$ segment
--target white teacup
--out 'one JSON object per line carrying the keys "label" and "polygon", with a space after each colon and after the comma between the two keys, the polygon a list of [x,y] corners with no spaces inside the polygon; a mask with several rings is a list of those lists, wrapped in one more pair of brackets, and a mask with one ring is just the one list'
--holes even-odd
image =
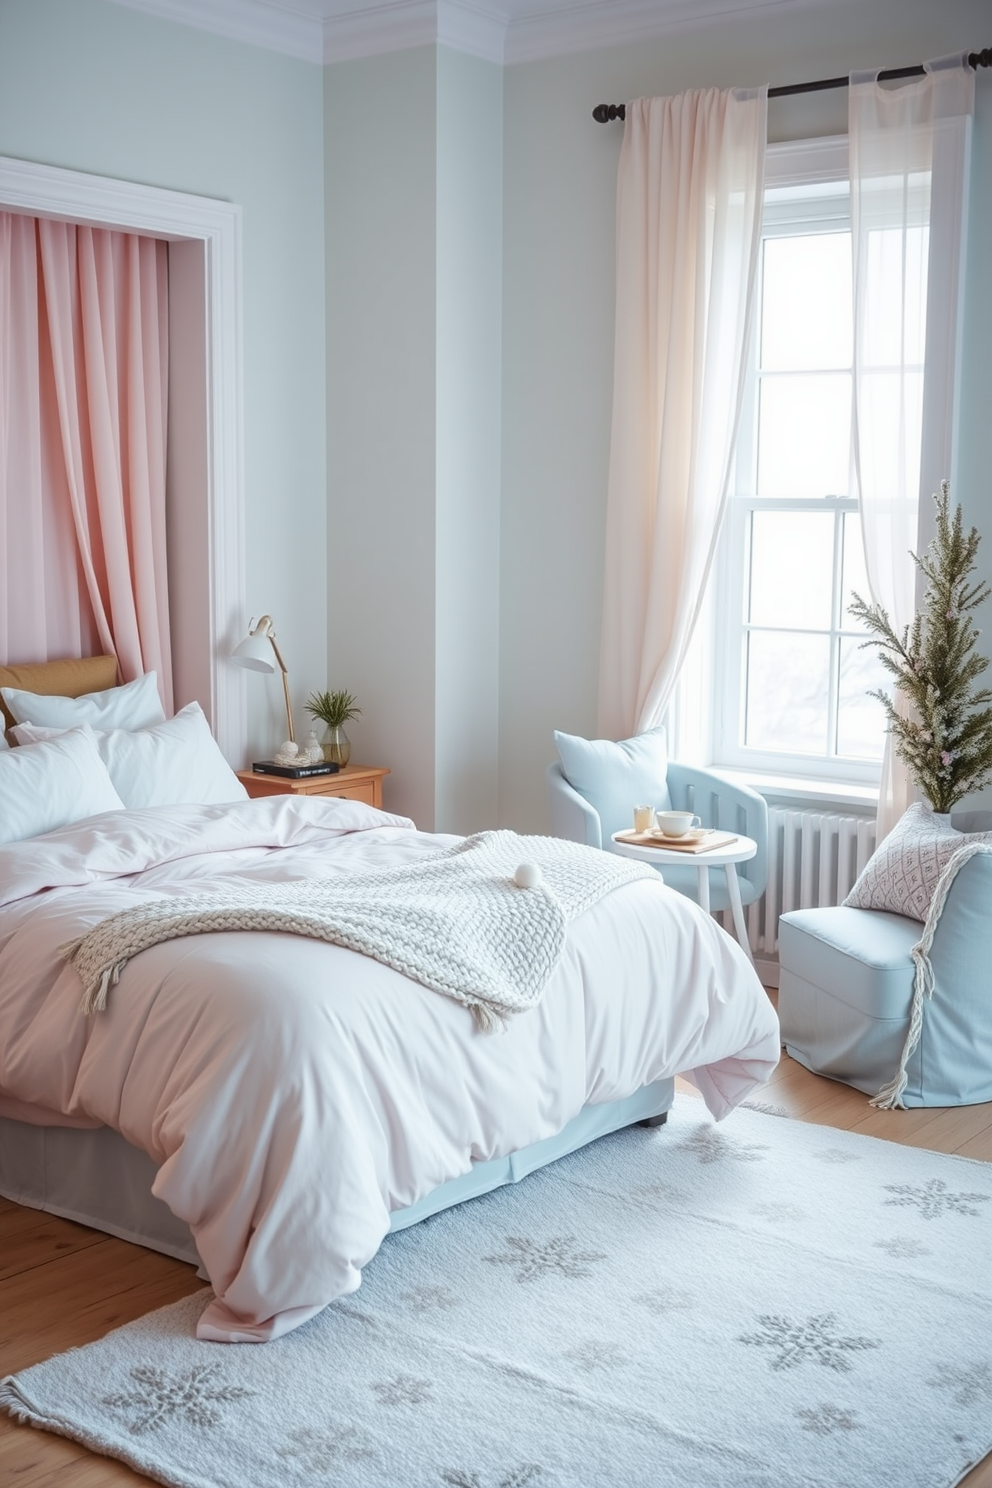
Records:
{"label": "white teacup", "polygon": [[667,836],[674,837],[683,836],[693,829],[701,825],[700,818],[690,812],[670,810],[656,812],[656,821],[658,829]]}

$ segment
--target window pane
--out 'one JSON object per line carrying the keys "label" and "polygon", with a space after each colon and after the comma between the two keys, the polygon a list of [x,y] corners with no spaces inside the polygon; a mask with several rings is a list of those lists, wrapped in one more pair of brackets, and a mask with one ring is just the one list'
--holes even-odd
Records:
{"label": "window pane", "polygon": [[828,723],[827,694],[829,674],[829,641],[827,637],[775,634],[757,631],[749,634],[745,713],[745,743],[752,748],[799,753],[825,755],[828,748]]}
{"label": "window pane", "polygon": [[919,488],[920,447],[922,423],[923,371],[903,374],[893,371],[866,374],[863,380],[860,425],[861,462],[866,485],[880,496],[900,497],[906,488]]}
{"label": "window pane", "polygon": [[803,497],[844,496],[848,495],[850,434],[851,380],[849,373],[762,377],[760,391],[758,457],[758,495],[764,497]]}
{"label": "window pane", "polygon": [[869,646],[862,650],[859,640],[841,639],[837,753],[842,757],[881,761],[885,739],[886,722],[883,709],[875,699],[867,696],[868,689],[879,688],[891,691],[891,679],[878,661],[877,651]]}
{"label": "window pane", "polygon": [[873,231],[868,236],[867,287],[865,298],[865,346],[867,363],[872,366],[897,365],[904,361],[921,365],[924,357],[929,235],[927,229],[916,227],[903,232],[901,228]]}
{"label": "window pane", "polygon": [[850,233],[832,233],[772,238],[765,240],[761,328],[761,367],[782,370],[850,368],[852,360],[852,277]]}
{"label": "window pane", "polygon": [[751,623],[763,626],[830,629],[831,618],[833,565],[834,514],[830,513],[760,511],[752,513],[752,530],[748,617]]}
{"label": "window pane", "polygon": [[871,602],[864,556],[860,518],[856,513],[846,513],[843,518],[844,525],[843,544],[843,564],[841,580],[841,602],[840,629],[864,633],[864,626],[851,615],[849,608],[855,592],[867,602]]}

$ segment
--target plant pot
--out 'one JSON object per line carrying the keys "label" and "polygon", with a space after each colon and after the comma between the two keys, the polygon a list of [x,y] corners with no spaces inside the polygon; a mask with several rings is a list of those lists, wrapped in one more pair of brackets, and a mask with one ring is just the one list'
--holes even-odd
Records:
{"label": "plant pot", "polygon": [[342,768],[346,767],[350,759],[351,745],[343,726],[328,725],[321,741],[325,761],[338,764]]}

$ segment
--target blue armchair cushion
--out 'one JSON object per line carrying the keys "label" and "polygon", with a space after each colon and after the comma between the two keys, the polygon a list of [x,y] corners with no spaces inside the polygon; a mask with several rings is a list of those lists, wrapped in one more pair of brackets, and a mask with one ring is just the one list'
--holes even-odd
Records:
{"label": "blue armchair cushion", "polygon": [[637,804],[651,804],[657,809],[668,809],[670,801],[667,779],[668,760],[665,728],[656,728],[623,741],[591,740],[555,731],[554,737],[563,773],[570,784],[586,799],[599,815],[604,843],[612,833],[633,826],[633,807]]}

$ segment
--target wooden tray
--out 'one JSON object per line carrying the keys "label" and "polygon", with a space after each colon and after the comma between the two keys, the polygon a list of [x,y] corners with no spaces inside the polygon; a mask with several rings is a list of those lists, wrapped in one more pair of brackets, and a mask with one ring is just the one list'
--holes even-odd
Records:
{"label": "wooden tray", "polygon": [[618,840],[640,846],[683,852],[692,855],[699,854],[725,847],[738,840],[737,835],[724,831],[698,829],[678,837],[667,836],[656,830],[645,833],[638,833],[632,830],[617,833]]}

